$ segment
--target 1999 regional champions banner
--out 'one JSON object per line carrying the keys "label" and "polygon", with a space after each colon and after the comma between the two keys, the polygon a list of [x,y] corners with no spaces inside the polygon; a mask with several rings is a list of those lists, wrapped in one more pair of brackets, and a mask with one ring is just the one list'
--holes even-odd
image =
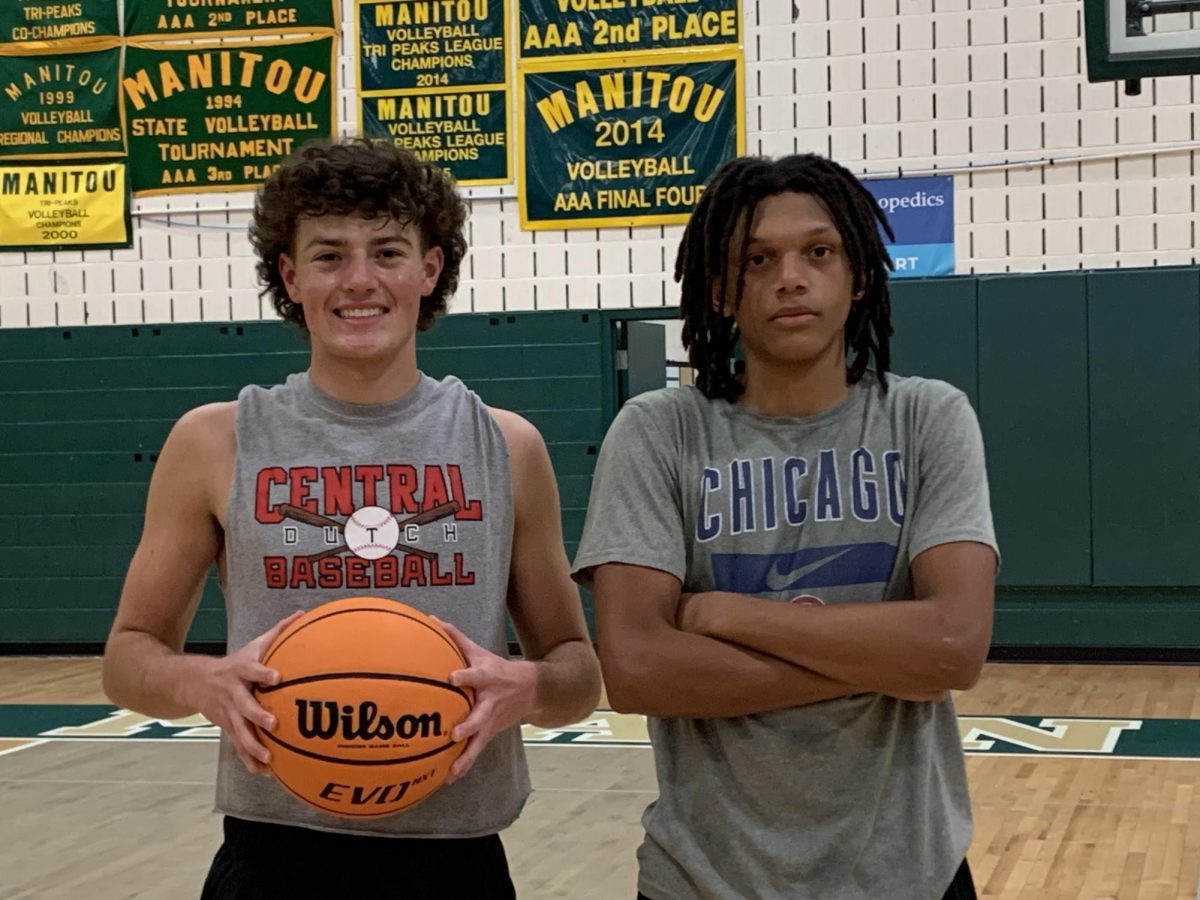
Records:
{"label": "1999 regional champions banner", "polygon": [[30,159],[64,159],[124,154],[125,146],[119,103],[120,79],[120,48],[89,49],[77,47],[67,52],[37,55],[0,55],[0,155]]}
{"label": "1999 regional champions banner", "polygon": [[743,75],[739,51],[696,51],[680,62],[678,54],[623,60],[528,65],[521,71],[520,115],[524,128],[520,211],[522,227],[530,229],[647,225],[685,223],[710,176],[727,160],[744,152]]}

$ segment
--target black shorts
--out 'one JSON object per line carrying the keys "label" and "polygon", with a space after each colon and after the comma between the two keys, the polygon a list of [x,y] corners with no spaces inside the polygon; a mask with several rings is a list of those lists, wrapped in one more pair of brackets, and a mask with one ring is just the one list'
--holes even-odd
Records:
{"label": "black shorts", "polygon": [[380,900],[515,900],[515,892],[499,835],[471,838],[396,838],[323,832],[297,827],[259,823],[228,817],[224,821],[224,841],[213,860],[200,900],[280,900],[362,898]]}
{"label": "black shorts", "polygon": [[[973,879],[966,860],[964,860],[954,877],[951,884],[941,900],[977,900]],[[652,900],[646,895],[639,893],[638,900]]]}

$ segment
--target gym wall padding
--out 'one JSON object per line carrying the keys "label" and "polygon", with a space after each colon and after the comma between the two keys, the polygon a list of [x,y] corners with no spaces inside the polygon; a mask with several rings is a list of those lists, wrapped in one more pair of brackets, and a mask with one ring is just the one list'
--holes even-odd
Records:
{"label": "gym wall padding", "polygon": [[[893,283],[893,370],[946,379],[965,390],[978,412],[987,448],[993,510],[1003,558],[994,645],[1200,649],[1200,470],[1192,461],[1200,450],[1200,269],[1184,268],[901,280]],[[35,644],[99,644],[108,630],[126,566],[139,537],[147,480],[170,425],[185,410],[203,402],[232,399],[245,382],[272,383],[307,364],[307,347],[296,331],[278,322],[0,330],[0,534],[0,649]],[[664,317],[659,309],[450,315],[418,339],[421,366],[432,375],[458,374],[489,403],[526,414],[543,433],[558,475],[567,552],[573,554],[582,527],[597,450],[618,403],[613,332],[616,319]],[[221,641],[225,622],[219,592],[210,580],[190,637],[194,641]]]}

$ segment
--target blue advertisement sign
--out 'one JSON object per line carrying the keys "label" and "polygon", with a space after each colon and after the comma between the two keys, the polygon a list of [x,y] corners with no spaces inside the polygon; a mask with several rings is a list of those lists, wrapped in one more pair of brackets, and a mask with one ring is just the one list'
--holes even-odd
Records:
{"label": "blue advertisement sign", "polygon": [[955,271],[953,182],[952,176],[934,176],[891,179],[867,180],[863,182],[885,212],[895,235],[895,241],[886,244],[895,263],[894,278],[952,275]]}

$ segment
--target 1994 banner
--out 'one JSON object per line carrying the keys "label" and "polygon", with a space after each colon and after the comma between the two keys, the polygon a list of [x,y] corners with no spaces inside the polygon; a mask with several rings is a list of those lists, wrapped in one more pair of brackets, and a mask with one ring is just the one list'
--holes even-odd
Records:
{"label": "1994 banner", "polygon": [[128,124],[130,170],[135,194],[244,189],[259,185],[285,157],[307,140],[334,134],[332,76],[334,38],[321,38],[233,45],[151,45],[127,47],[124,83]]}
{"label": "1994 banner", "polygon": [[609,66],[572,68],[531,67],[521,73],[521,117],[523,124],[520,209],[523,228],[536,229],[682,223],[686,220],[709,179],[725,161],[744,152],[743,79],[740,55],[735,50],[694,54],[689,62],[676,62],[673,57],[649,57],[634,63],[616,62]]}

